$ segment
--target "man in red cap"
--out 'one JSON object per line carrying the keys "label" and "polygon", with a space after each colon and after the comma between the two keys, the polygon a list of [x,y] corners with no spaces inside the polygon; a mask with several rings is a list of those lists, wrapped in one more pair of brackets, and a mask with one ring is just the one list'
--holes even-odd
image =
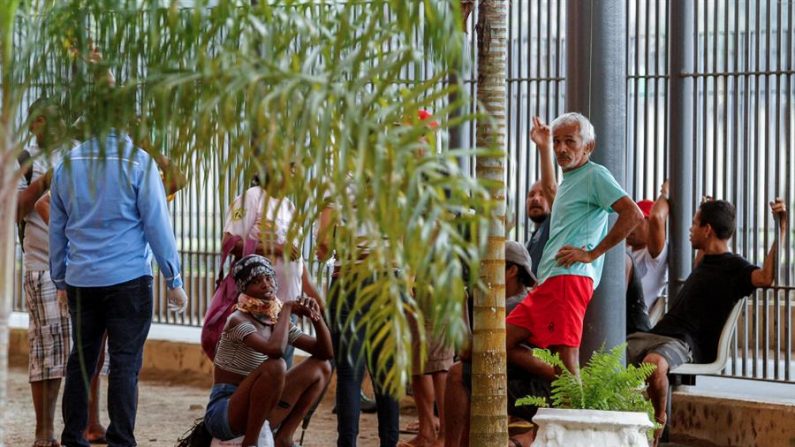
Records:
{"label": "man in red cap", "polygon": [[641,280],[646,307],[651,310],[658,297],[662,295],[663,290],[667,282],[667,256],[666,223],[669,212],[668,189],[668,179],[661,186],[659,197],[655,201],[647,200],[642,200],[637,203],[644,216],[644,221],[633,229],[628,236],[626,241],[629,247],[629,253],[634,263],[635,275]]}

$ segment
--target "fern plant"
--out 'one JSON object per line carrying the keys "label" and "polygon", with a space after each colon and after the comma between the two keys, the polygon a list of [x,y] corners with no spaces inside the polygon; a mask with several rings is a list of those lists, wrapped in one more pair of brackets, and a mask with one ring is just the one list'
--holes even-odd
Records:
{"label": "fern plant", "polygon": [[579,375],[574,375],[567,369],[557,353],[553,354],[547,349],[533,349],[533,355],[540,360],[559,369],[562,373],[552,382],[551,403],[546,398],[535,396],[527,396],[517,400],[517,405],[530,405],[540,407],[550,407],[568,409],[586,409],[616,411],[645,412],[654,421],[654,410],[650,401],[644,394],[646,379],[653,373],[655,365],[644,363],[638,366],[623,366],[622,359],[627,343],[623,343],[606,352],[602,349],[595,353],[587,364],[580,369]]}

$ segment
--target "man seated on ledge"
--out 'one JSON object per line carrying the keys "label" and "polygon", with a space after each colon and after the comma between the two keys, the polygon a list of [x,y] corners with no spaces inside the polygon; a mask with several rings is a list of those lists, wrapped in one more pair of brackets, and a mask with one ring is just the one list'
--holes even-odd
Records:
{"label": "man seated on ledge", "polygon": [[[687,362],[708,363],[715,359],[717,346],[723,326],[736,302],[752,293],[757,287],[769,287],[775,279],[774,265],[777,256],[775,242],[771,247],[761,269],[749,263],[742,257],[731,252],[728,243],[736,228],[734,205],[722,200],[705,200],[694,215],[690,231],[691,246],[697,250],[694,268],[677,295],[670,310],[649,333],[632,333],[628,338],[628,360],[633,363],[645,362],[656,365],[656,369],[648,381],[648,394],[654,406],[656,421],[662,425],[655,434],[655,445],[659,444],[659,437],[666,422],[666,402],[669,383],[667,375],[669,370]],[[779,218],[779,230],[783,241],[787,226],[787,211],[782,199],[778,198],[770,204],[773,214]]]}

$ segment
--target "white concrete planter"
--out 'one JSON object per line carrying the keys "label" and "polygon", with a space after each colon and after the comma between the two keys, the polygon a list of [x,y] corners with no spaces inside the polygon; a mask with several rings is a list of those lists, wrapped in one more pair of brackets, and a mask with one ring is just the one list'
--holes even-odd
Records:
{"label": "white concrete planter", "polygon": [[639,412],[628,412],[540,408],[532,421],[539,427],[533,446],[538,447],[649,447],[646,431],[654,426],[646,414]]}

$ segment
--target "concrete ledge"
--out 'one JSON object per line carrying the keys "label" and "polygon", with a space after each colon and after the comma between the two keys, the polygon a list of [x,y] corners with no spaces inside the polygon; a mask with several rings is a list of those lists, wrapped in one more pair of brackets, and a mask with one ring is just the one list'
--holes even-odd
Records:
{"label": "concrete ledge", "polygon": [[[795,418],[795,405],[783,402],[760,402],[747,399],[702,394],[692,389],[686,392],[678,391],[673,393],[672,410],[670,425],[671,439],[678,442],[685,442],[689,445],[710,446],[795,446],[795,427],[792,423]],[[781,385],[784,390],[789,386],[789,392],[793,391],[793,385]]]}
{"label": "concrete ledge", "polygon": [[[148,338],[144,348],[144,357],[141,375],[141,379],[162,381],[199,386],[209,389],[213,383],[212,363],[204,354],[199,343],[200,328],[191,327],[179,327],[153,324]],[[13,313],[11,320],[9,351],[9,365],[27,368],[29,347],[27,332],[27,314]]]}

